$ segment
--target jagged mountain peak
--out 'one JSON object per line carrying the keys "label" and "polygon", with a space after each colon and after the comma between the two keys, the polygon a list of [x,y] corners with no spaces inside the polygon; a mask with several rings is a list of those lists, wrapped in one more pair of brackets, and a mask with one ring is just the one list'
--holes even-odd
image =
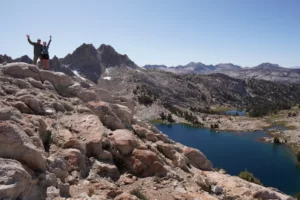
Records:
{"label": "jagged mountain peak", "polygon": [[13,59],[7,55],[6,54],[2,55],[0,53],[0,63],[5,63],[3,62],[9,63],[13,61]]}
{"label": "jagged mountain peak", "polygon": [[116,53],[115,49],[111,46],[112,45],[101,44],[99,48],[97,49],[100,51],[108,51]]}
{"label": "jagged mountain peak", "polygon": [[255,67],[252,68],[255,69],[259,69],[270,70],[283,69],[285,69],[277,64],[273,64],[268,62],[264,62],[266,63],[263,63]]}
{"label": "jagged mountain peak", "polygon": [[191,62],[186,65],[187,66],[192,65],[190,66],[199,65],[205,65],[203,63],[199,62]]}
{"label": "jagged mountain peak", "polygon": [[89,43],[91,44],[86,43],[84,43],[77,48],[95,48],[93,44]]}
{"label": "jagged mountain peak", "polygon": [[103,64],[106,68],[109,67],[114,67],[118,66],[119,67],[124,66],[134,68],[138,67],[133,61],[129,59],[129,57],[125,54],[123,55],[117,52],[112,46],[104,44],[102,44],[98,49],[100,59]]}
{"label": "jagged mountain peak", "polygon": [[[138,67],[134,62],[130,60],[126,54],[124,55],[118,53],[113,47],[109,45],[103,44],[97,49],[95,48],[93,44],[88,44],[84,43],[74,50],[73,53],[69,54],[63,58],[58,60],[61,66],[61,71],[65,72],[67,67],[74,71],[74,70],[78,73],[92,81],[96,83],[104,70],[110,67],[129,67],[134,68]],[[56,63],[55,67],[59,72],[59,68],[57,62],[53,62]]]}
{"label": "jagged mountain peak", "polygon": [[97,54],[97,51],[95,47],[91,44],[88,44],[84,43],[76,49],[73,53],[74,54],[81,54],[83,53],[88,54],[94,56]]}
{"label": "jagged mountain peak", "polygon": [[121,54],[116,51],[111,45],[101,44],[99,48],[97,50],[101,52],[99,53],[106,54],[110,54],[114,55],[123,56],[125,58],[129,59],[127,55],[125,54]]}
{"label": "jagged mountain peak", "polygon": [[108,54],[120,56],[124,56],[125,59],[125,57],[127,58],[129,57],[125,54],[121,54],[116,51],[111,45],[101,44],[99,48],[97,49],[100,53],[104,54]]}
{"label": "jagged mountain peak", "polygon": [[216,65],[217,68],[224,69],[231,69],[229,70],[236,69],[242,69],[242,67],[241,66],[230,63],[220,63]]}

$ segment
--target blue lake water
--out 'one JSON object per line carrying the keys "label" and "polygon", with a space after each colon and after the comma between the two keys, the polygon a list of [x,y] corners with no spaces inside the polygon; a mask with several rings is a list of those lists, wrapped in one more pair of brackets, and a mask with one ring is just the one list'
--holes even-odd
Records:
{"label": "blue lake water", "polygon": [[205,128],[199,128],[178,124],[171,125],[161,124],[154,124],[157,128],[167,135],[173,140],[188,146],[196,148],[202,151],[213,164],[216,167],[225,169],[228,174],[234,175],[238,175],[240,171],[244,171],[246,169],[259,179],[266,187],[274,187],[288,194],[292,195],[300,191],[300,167],[297,167],[297,163],[296,158],[291,150],[286,145],[277,145],[260,142],[258,138],[266,136],[268,135],[263,132],[249,132],[245,133],[227,132],[219,132],[217,133]]}
{"label": "blue lake water", "polygon": [[282,131],[289,129],[288,128],[283,126],[278,125],[264,129],[267,131],[273,130]]}
{"label": "blue lake water", "polygon": [[241,116],[245,116],[246,111],[245,113],[245,111],[235,110],[228,110],[230,111],[225,111],[223,114],[235,116],[236,115]]}

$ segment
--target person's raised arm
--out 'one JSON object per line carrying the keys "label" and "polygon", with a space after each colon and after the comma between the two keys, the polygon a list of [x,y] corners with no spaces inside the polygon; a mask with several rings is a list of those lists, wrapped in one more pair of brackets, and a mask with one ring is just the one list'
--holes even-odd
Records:
{"label": "person's raised arm", "polygon": [[47,48],[49,48],[52,38],[52,36],[50,34],[50,39],[47,45]]}
{"label": "person's raised arm", "polygon": [[27,35],[27,39],[30,44],[33,45],[35,44],[30,40],[30,37],[31,36]]}

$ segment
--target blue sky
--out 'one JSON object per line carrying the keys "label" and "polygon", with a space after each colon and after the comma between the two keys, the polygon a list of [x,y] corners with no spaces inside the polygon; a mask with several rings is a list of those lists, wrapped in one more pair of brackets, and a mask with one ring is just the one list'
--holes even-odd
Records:
{"label": "blue sky", "polygon": [[126,54],[140,66],[147,64],[160,64],[173,65],[186,64],[192,61],[213,64],[230,62],[244,66],[254,66],[264,62],[277,63],[285,67],[300,66],[300,0],[294,0],[162,0],[111,0],[107,1],[97,0],[53,0],[49,1],[27,0],[2,0],[0,16],[0,54],[8,54],[14,58],[27,54],[32,57],[32,47],[26,42],[26,34],[30,34],[33,41],[39,38],[48,41],[50,33],[53,39],[50,49],[50,56],[62,57],[72,52],[83,43],[91,43],[98,48],[102,43],[112,45],[119,53]]}

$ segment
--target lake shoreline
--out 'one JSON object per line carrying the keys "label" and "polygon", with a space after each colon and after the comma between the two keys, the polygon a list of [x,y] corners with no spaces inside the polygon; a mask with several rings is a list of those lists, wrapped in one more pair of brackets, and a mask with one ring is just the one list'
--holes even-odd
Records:
{"label": "lake shoreline", "polygon": [[[200,115],[202,120],[203,121],[199,121],[204,124],[204,126],[196,125],[189,122],[182,118],[175,117],[176,122],[172,124],[181,124],[193,127],[204,128],[208,128],[216,132],[224,131],[227,132],[239,132],[237,133],[249,132],[264,131],[269,137],[269,139],[264,138],[264,142],[272,143],[275,137],[279,139],[283,144],[291,148],[295,156],[300,152],[300,116],[292,118],[287,118],[287,111],[282,111],[275,115],[258,118],[256,118],[245,116],[240,116],[222,115],[210,114]],[[149,123],[162,124],[171,124],[166,121],[158,120],[150,120]],[[284,130],[280,130],[272,129],[277,126],[284,127]],[[215,124],[218,124],[218,128],[214,129],[210,126]],[[273,120],[274,117],[277,120]],[[299,125],[296,123],[299,122]],[[205,118],[202,117],[205,116]]]}

